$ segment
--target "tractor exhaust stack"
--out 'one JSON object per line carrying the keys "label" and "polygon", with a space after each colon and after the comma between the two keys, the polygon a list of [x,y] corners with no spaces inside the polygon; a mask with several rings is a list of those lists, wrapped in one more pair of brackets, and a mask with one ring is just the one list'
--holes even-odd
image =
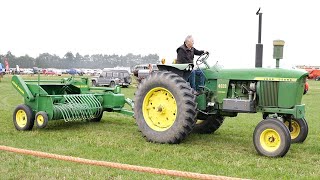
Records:
{"label": "tractor exhaust stack", "polygon": [[259,9],[256,13],[256,15],[259,15],[259,19],[258,32],[258,44],[256,44],[256,50],[255,63],[255,67],[262,67],[263,50],[263,44],[261,44],[261,38],[262,22],[262,13],[260,13],[260,9],[261,9],[260,7]]}

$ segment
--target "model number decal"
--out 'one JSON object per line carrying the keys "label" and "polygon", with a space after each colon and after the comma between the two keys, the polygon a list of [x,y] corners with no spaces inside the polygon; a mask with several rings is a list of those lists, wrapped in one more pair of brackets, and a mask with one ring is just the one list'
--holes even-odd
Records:
{"label": "model number decal", "polygon": [[226,89],[227,88],[227,84],[218,84],[218,88],[222,89]]}

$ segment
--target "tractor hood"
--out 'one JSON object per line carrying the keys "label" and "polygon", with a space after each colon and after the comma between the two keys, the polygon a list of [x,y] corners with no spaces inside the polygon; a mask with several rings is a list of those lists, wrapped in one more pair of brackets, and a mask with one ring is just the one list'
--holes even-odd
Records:
{"label": "tractor hood", "polygon": [[306,77],[308,74],[308,72],[303,70],[278,69],[259,68],[255,68],[253,69],[222,69],[218,70],[210,69],[204,70],[206,75],[206,78],[211,79],[223,79],[244,80],[256,80],[275,81],[296,81],[300,78],[302,77]]}

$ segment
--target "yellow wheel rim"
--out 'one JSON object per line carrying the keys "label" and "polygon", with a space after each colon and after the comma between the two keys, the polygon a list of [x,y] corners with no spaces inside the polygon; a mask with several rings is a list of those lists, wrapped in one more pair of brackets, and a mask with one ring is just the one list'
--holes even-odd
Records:
{"label": "yellow wheel rim", "polygon": [[273,129],[266,129],[261,133],[260,138],[260,143],[262,147],[262,148],[269,152],[272,152],[276,150],[280,147],[281,141],[280,134],[279,136],[278,132]]}
{"label": "yellow wheel rim", "polygon": [[197,120],[196,123],[196,125],[202,124],[204,121],[205,120]]}
{"label": "yellow wheel rim", "polygon": [[[298,121],[292,120],[291,123],[292,127],[292,131],[290,132],[291,138],[291,139],[295,139],[299,136],[301,129],[300,125],[296,122]],[[286,121],[285,124],[288,128],[289,127],[289,123],[290,122]]]}
{"label": "yellow wheel rim", "polygon": [[22,128],[26,126],[27,122],[27,115],[25,111],[23,110],[18,110],[16,113],[16,122],[18,126]]}
{"label": "yellow wheel rim", "polygon": [[44,117],[40,114],[39,114],[36,119],[38,125],[41,126],[44,124]]}
{"label": "yellow wheel rim", "polygon": [[143,101],[142,109],[143,111],[143,116],[146,122],[150,128],[156,131],[164,131],[170,128],[174,123],[176,119],[177,113],[177,105],[176,101],[174,97],[169,90],[166,89],[161,87],[157,87],[150,90],[146,95]]}

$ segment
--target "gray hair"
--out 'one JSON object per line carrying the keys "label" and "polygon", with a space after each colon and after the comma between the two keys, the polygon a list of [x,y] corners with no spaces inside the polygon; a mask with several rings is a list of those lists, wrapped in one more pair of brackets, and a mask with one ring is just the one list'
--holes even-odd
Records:
{"label": "gray hair", "polygon": [[193,39],[192,35],[188,35],[185,39],[184,43],[185,41],[185,43],[191,39]]}

